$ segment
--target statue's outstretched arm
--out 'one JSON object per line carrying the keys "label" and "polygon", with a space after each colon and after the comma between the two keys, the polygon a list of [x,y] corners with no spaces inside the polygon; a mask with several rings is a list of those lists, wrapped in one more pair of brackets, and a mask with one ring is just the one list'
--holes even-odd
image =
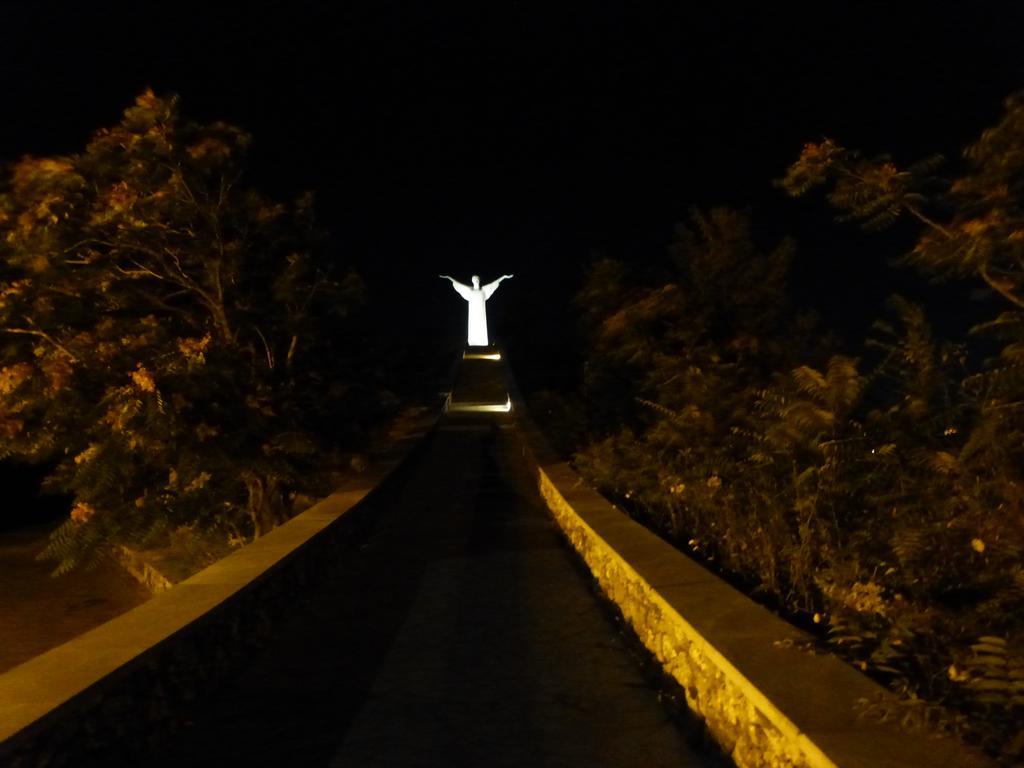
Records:
{"label": "statue's outstretched arm", "polygon": [[508,275],[503,275],[496,280],[482,287],[481,289],[484,295],[485,299],[488,299],[496,290],[502,281],[514,277],[510,274]]}
{"label": "statue's outstretched arm", "polygon": [[469,300],[472,293],[472,288],[465,284],[461,283],[450,276],[446,275],[438,275],[442,278],[447,279],[451,282],[453,287],[464,299]]}

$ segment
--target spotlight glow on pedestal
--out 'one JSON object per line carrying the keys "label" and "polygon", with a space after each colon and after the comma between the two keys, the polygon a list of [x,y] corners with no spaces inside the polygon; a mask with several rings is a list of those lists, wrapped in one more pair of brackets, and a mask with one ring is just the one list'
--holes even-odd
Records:
{"label": "spotlight glow on pedestal", "polygon": [[492,404],[469,404],[449,403],[447,410],[450,412],[467,413],[509,413],[512,409],[512,404],[509,396],[504,404],[490,405]]}

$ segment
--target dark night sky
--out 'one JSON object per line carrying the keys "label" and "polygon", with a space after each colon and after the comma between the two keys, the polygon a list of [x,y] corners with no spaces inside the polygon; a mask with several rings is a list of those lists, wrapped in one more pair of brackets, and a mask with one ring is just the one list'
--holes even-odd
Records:
{"label": "dark night sky", "polygon": [[[890,291],[921,280],[881,268],[900,233],[876,240],[831,223],[820,203],[787,201],[770,185],[806,142],[827,135],[869,151],[891,150],[903,161],[939,151],[951,156],[999,116],[1002,97],[1024,85],[1024,11],[1018,2],[834,2],[811,5],[620,2],[559,3],[481,2],[467,12],[451,4],[382,0],[326,3],[259,0],[235,7],[145,2],[129,9],[99,2],[59,9],[48,3],[3,4],[0,34],[4,118],[0,121],[0,159],[77,150],[94,128],[114,122],[143,86],[181,93],[186,113],[200,119],[226,119],[255,133],[254,181],[281,194],[308,188],[318,191],[323,222],[335,233],[339,250],[359,265],[379,302],[402,302],[422,327],[443,335],[458,331],[463,307],[435,275],[516,272],[491,304],[497,334],[557,350],[566,337],[541,330],[570,323],[565,307],[590,254],[601,251],[640,263],[661,256],[676,222],[695,204],[749,206],[766,237],[792,231],[803,245],[795,276],[799,292],[820,306],[829,322],[860,328]],[[826,280],[844,289],[816,291]]]}

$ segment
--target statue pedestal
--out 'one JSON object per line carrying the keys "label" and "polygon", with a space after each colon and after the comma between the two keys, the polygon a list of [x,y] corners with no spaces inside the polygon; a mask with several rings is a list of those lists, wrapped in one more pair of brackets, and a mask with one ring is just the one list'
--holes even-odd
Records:
{"label": "statue pedestal", "polygon": [[507,413],[512,409],[506,385],[505,364],[499,348],[492,346],[483,347],[466,347],[457,367],[452,391],[446,403],[446,411],[457,413]]}

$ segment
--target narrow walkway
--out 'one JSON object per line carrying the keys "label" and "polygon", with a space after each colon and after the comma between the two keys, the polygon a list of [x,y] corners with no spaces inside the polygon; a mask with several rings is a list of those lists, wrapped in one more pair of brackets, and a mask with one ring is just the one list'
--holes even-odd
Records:
{"label": "narrow walkway", "polygon": [[340,766],[587,766],[706,766],[720,763],[692,751],[669,710],[658,701],[658,696],[549,519],[507,434],[494,423],[465,421],[444,424],[391,490],[376,501],[378,522],[363,546],[349,555],[340,575],[305,597],[295,614],[237,682],[195,711],[192,723],[149,765]]}

